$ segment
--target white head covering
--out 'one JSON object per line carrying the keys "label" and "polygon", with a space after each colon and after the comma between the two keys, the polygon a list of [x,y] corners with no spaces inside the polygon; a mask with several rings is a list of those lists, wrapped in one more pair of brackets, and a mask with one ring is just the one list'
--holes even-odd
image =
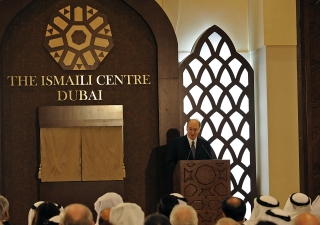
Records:
{"label": "white head covering", "polygon": [[32,223],[32,219],[33,221],[34,214],[37,208],[40,204],[44,203],[44,201],[39,201],[35,203],[31,206],[31,207],[28,214],[28,225],[31,225]]}
{"label": "white head covering", "polygon": [[60,215],[57,215],[49,219],[49,221],[56,224],[60,224]]}
{"label": "white head covering", "polygon": [[99,220],[100,216],[102,210],[116,206],[121,203],[123,203],[123,199],[122,198],[119,194],[112,192],[108,192],[97,199],[97,200],[94,204],[94,208],[97,213],[97,217],[96,224],[97,225],[99,224]]}
{"label": "white head covering", "polygon": [[319,193],[315,200],[312,203],[312,207],[311,214],[315,215],[320,221],[320,193]]}
{"label": "white head covering", "polygon": [[109,222],[114,225],[143,225],[144,223],[144,213],[141,208],[141,207],[134,203],[122,203],[110,209],[110,217]]}
{"label": "white head covering", "polygon": [[187,199],[182,196],[181,194],[177,193],[172,193],[169,195],[172,195],[176,197],[179,203],[179,204],[186,205],[187,205]]}
{"label": "white head covering", "polygon": [[265,217],[265,212],[270,209],[277,208],[279,207],[279,202],[274,197],[265,195],[262,195],[254,199],[254,206],[251,215],[250,219],[244,222],[245,225],[256,225],[257,222],[261,220],[261,218]]}
{"label": "white head covering", "polygon": [[287,201],[283,209],[285,212],[289,214],[292,220],[298,215],[305,212],[311,212],[311,202],[310,198],[306,195],[302,193],[293,193],[287,200]]}
{"label": "white head covering", "polygon": [[[34,203],[31,207],[28,214],[28,225],[31,225],[32,223],[33,218],[36,210],[39,206],[40,205],[45,202],[43,201],[39,201],[35,203]],[[54,204],[59,208],[60,212],[64,211],[64,208],[62,206],[55,203]]]}
{"label": "white head covering", "polygon": [[291,225],[291,219],[289,215],[281,209],[279,208],[274,208],[266,211],[265,216],[260,219],[260,220],[265,221],[269,221],[274,223],[278,225]]}

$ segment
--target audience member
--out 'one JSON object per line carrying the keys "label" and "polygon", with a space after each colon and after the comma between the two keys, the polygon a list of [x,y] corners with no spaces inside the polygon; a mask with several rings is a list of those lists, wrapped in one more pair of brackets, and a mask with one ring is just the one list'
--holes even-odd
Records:
{"label": "audience member", "polygon": [[304,212],[311,212],[311,202],[310,198],[306,195],[302,193],[294,193],[290,195],[283,209],[286,212],[290,215],[291,219],[293,219],[298,215]]}
{"label": "audience member", "polygon": [[57,215],[49,219],[49,221],[48,225],[59,225],[60,223],[60,215]]}
{"label": "audience member", "polygon": [[144,225],[171,225],[169,219],[164,215],[157,213],[155,213],[150,215],[145,218]]}
{"label": "audience member", "polygon": [[110,217],[109,222],[114,225],[143,225],[144,221],[144,213],[141,208],[141,207],[134,203],[121,203],[116,206],[111,208],[110,211]]}
{"label": "audience member", "polygon": [[[0,225],[4,224],[3,223],[3,216],[4,215],[0,214]],[[0,212],[2,212],[3,208],[3,207],[0,203]]]}
{"label": "audience member", "polygon": [[104,225],[108,224],[110,217],[110,212],[111,208],[107,208],[103,210],[102,210],[100,214],[100,217],[98,223],[99,221],[99,225],[105,224]]}
{"label": "audience member", "polygon": [[237,222],[241,224],[244,222],[245,218],[246,211],[246,207],[245,203],[242,199],[235,197],[228,197],[224,199],[221,205],[222,210],[223,212],[223,216],[226,217],[231,218]]}
{"label": "audience member", "polygon": [[239,225],[239,223],[233,219],[228,217],[222,217],[224,218],[220,218],[217,222],[216,225]]}
{"label": "audience member", "polygon": [[[43,203],[45,202],[43,201],[39,201],[35,203],[34,203],[31,207],[28,214],[28,225],[31,225],[33,220],[36,209]],[[64,212],[62,211],[64,210],[62,206],[55,203],[54,204],[59,208],[60,212]]]}
{"label": "audience member", "polygon": [[185,197],[178,193],[173,193],[169,194],[176,197],[180,205],[181,204],[187,205],[187,199]]}
{"label": "audience member", "polygon": [[270,209],[277,208],[279,207],[279,203],[274,197],[265,195],[262,195],[254,199],[254,206],[252,210],[250,219],[244,222],[245,225],[255,225],[265,216],[265,212]]}
{"label": "audience member", "polygon": [[58,206],[51,202],[44,202],[38,206],[35,212],[34,217],[32,221],[32,225],[45,225],[49,223],[49,219],[60,214],[60,210],[59,210]]}
{"label": "audience member", "polygon": [[0,195],[0,214],[1,212],[0,219],[0,223],[2,220],[2,224],[6,225],[10,225],[8,221],[9,219],[9,203],[8,201],[4,196]]}
{"label": "audience member", "polygon": [[39,201],[35,203],[30,207],[30,209],[28,215],[28,225],[31,225],[34,217],[35,212],[37,208],[40,204],[44,203],[44,201]]}
{"label": "audience member", "polygon": [[312,203],[311,208],[312,208],[311,210],[311,214],[315,215],[320,221],[320,194],[319,192],[316,198]]}
{"label": "audience member", "polygon": [[60,215],[60,224],[63,225],[94,225],[94,223],[92,213],[89,208],[84,205],[76,203],[68,206],[65,209]]}
{"label": "audience member", "polygon": [[197,225],[198,223],[198,219],[197,214],[194,208],[188,205],[184,205],[178,204],[173,208],[171,213],[170,216],[170,221],[171,225]]}
{"label": "audience member", "polygon": [[262,220],[258,222],[257,225],[278,225],[273,222],[269,221],[264,221]]}
{"label": "audience member", "polygon": [[121,203],[123,203],[123,199],[122,198],[119,194],[112,192],[108,192],[97,199],[97,200],[94,204],[94,208],[97,213],[96,225],[100,224],[99,223],[99,219],[102,211],[106,209],[110,209],[112,207],[116,206]]}
{"label": "audience member", "polygon": [[112,225],[109,221],[105,221],[100,219],[99,225]]}
{"label": "audience member", "polygon": [[281,209],[279,208],[272,208],[274,209],[267,210],[264,217],[261,218],[262,221],[269,221],[274,223],[278,225],[291,225],[291,219],[289,215]]}
{"label": "audience member", "polygon": [[179,203],[178,199],[175,196],[167,194],[162,196],[157,205],[157,212],[164,215],[169,218],[171,212],[174,206],[179,204]]}
{"label": "audience member", "polygon": [[303,213],[302,213],[295,217],[296,218],[292,221],[292,225],[320,225],[319,220],[317,217],[310,213],[306,212],[305,212]]}

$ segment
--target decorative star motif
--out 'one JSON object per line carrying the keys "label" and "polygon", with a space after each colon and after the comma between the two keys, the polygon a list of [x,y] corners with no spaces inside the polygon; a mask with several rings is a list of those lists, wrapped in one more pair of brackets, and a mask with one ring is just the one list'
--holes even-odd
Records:
{"label": "decorative star motif", "polygon": [[212,216],[213,218],[214,214],[212,213],[213,214],[208,214],[206,211],[205,214],[198,214],[199,216],[202,220],[202,222],[212,222],[211,219]]}
{"label": "decorative star motif", "polygon": [[190,170],[192,171],[189,171],[185,169],[184,172],[184,178],[185,176],[184,182],[188,181],[189,180],[193,180],[192,176],[192,172],[194,171]]}
{"label": "decorative star motif", "polygon": [[215,195],[211,193],[210,188],[206,189],[201,188],[201,192],[200,192],[199,196],[213,196]]}

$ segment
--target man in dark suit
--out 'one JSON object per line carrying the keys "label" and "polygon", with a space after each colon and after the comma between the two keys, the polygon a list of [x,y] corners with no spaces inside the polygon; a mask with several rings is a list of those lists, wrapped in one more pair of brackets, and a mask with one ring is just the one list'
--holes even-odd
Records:
{"label": "man in dark suit", "polygon": [[200,131],[201,125],[199,121],[195,119],[190,119],[187,124],[187,135],[176,138],[172,140],[170,145],[169,150],[166,161],[166,165],[169,171],[173,171],[176,165],[179,160],[206,160],[215,159],[212,153],[212,149],[209,142],[202,138],[198,137]]}

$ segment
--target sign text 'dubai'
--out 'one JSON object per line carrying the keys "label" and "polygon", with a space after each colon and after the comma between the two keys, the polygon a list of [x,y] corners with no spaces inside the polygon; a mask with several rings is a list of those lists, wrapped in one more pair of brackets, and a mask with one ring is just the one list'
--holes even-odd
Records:
{"label": "sign text 'dubai'", "polygon": [[[150,75],[143,75],[131,74],[129,75],[63,75],[59,76],[55,75],[37,76],[7,76],[7,78],[11,87],[29,87],[40,86],[44,87],[57,86],[65,87],[70,86],[90,86],[97,85],[101,86],[120,85],[151,85]],[[57,90],[57,101],[64,101],[68,100],[72,101],[103,100],[103,95],[102,90],[91,90],[91,91],[79,89],[80,90]]]}

